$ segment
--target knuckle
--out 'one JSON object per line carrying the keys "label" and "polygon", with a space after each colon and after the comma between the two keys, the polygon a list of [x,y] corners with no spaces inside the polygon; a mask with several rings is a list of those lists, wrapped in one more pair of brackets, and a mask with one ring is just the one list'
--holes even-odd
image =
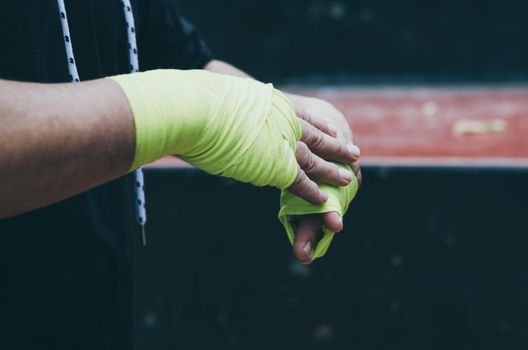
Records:
{"label": "knuckle", "polygon": [[297,144],[297,152],[299,155],[303,155],[305,153],[309,150],[307,146],[304,142],[300,141],[298,141]]}
{"label": "knuckle", "polygon": [[314,123],[313,125],[318,129],[326,134],[330,134],[330,129],[328,126],[327,122],[321,121],[319,120],[315,122]]}
{"label": "knuckle", "polygon": [[331,134],[331,133],[335,133],[335,130],[331,130],[330,123],[331,122],[321,121],[321,125],[325,132]]}
{"label": "knuckle", "polygon": [[314,116],[310,116],[310,123],[314,126],[318,128],[321,126],[323,126],[325,124],[323,120],[320,118]]}
{"label": "knuckle", "polygon": [[311,153],[308,153],[307,156],[307,160],[305,164],[305,168],[304,169],[306,173],[311,174],[315,173],[318,169],[318,167],[317,163],[315,159]]}
{"label": "knuckle", "polygon": [[341,180],[340,168],[334,164],[332,164],[331,172],[334,176],[337,179]]}
{"label": "knuckle", "polygon": [[305,174],[303,170],[301,169],[299,169],[298,174],[294,182],[293,183],[290,187],[291,190],[294,191],[300,190],[304,181],[305,177]]}
{"label": "knuckle", "polygon": [[310,165],[311,159],[309,151],[307,151],[300,154],[299,153],[298,159],[298,163],[301,168],[305,171],[310,168]]}
{"label": "knuckle", "polygon": [[317,204],[322,204],[318,194],[318,189],[317,185],[308,178],[305,172],[301,169],[299,169],[299,173],[296,179],[292,185],[287,189],[292,193],[312,203]]}
{"label": "knuckle", "polygon": [[312,146],[317,149],[320,149],[324,147],[325,143],[325,142],[324,138],[321,133],[315,133],[313,138],[312,141]]}
{"label": "knuckle", "polygon": [[346,159],[348,159],[349,153],[347,146],[343,143],[340,143],[338,147],[337,146],[337,151],[339,155],[340,155]]}
{"label": "knuckle", "polygon": [[306,120],[306,114],[305,110],[301,107],[296,106],[295,109],[295,113],[299,119],[300,118],[302,120]]}
{"label": "knuckle", "polygon": [[312,118],[303,108],[299,108],[299,112],[298,116],[305,121],[311,124]]}
{"label": "knuckle", "polygon": [[302,132],[302,136],[301,140],[305,142],[306,143],[311,139],[312,135],[313,134],[311,125],[305,121],[306,120],[301,119]]}

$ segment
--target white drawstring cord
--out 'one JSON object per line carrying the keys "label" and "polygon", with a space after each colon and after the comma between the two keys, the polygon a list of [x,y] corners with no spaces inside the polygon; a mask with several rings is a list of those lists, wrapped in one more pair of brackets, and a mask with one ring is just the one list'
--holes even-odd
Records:
{"label": "white drawstring cord", "polygon": [[[139,68],[138,54],[135,24],[130,0],[121,0],[122,4],[127,28],[127,32],[129,56],[129,69],[131,73],[138,72]],[[80,81],[72,44],[72,39],[70,34],[66,8],[63,0],[57,0],[61,22],[66,53],[67,57],[68,69],[72,82],[76,83]],[[136,195],[136,219],[141,231],[141,238],[143,245],[146,245],[146,239],[145,226],[147,219],[145,201],[143,169],[139,168],[134,172],[135,176],[135,182],[134,186]]]}

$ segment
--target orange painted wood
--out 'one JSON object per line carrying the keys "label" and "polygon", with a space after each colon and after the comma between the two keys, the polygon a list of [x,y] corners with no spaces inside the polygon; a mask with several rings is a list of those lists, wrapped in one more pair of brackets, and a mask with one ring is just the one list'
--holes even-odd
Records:
{"label": "orange painted wood", "polygon": [[[528,166],[528,87],[419,87],[405,87],[336,88],[330,87],[289,89],[296,92],[326,99],[342,110],[354,131],[357,143],[362,151],[362,163],[367,164],[423,165],[485,165]],[[483,125],[499,125],[499,130],[467,134],[456,133],[457,128],[467,126],[468,122],[472,125],[476,122]],[[165,159],[155,164],[159,166],[183,166],[183,162],[172,159]]]}

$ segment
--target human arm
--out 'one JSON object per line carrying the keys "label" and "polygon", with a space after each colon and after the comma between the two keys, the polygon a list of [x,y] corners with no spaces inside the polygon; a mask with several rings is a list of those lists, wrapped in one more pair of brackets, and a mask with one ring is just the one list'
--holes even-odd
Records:
{"label": "human arm", "polygon": [[126,97],[117,84],[109,80],[102,79],[78,84],[40,84],[0,81],[0,184],[0,219],[44,206],[61,200],[82,192],[123,175],[127,172],[134,156],[135,139],[133,117]]}
{"label": "human arm", "polygon": [[[269,185],[284,189],[290,187],[310,202],[321,203],[327,199],[317,186],[299,167],[295,155],[297,138],[318,138],[302,130],[289,101],[273,87],[255,81],[199,71],[164,70],[127,75],[78,84],[45,85],[2,81],[0,104],[0,159],[2,166],[0,173],[0,217],[6,217],[34,209],[63,199],[118,177],[137,167],[155,160],[165,155],[178,155],[211,174],[221,175],[262,186]],[[350,154],[341,154],[344,159],[350,158]]]}
{"label": "human arm", "polygon": [[[199,33],[190,22],[181,17],[176,1],[168,0],[153,2],[143,2],[148,10],[139,12],[148,14],[143,20],[139,30],[140,60],[145,67],[172,67],[205,69],[214,72],[236,76],[251,78],[248,74],[227,63],[214,59]],[[342,147],[352,138],[340,138],[339,142],[329,135],[336,136],[338,129],[346,132],[350,130],[341,113],[332,106],[322,100],[312,99],[287,95],[297,109],[297,115],[301,117],[304,131],[306,135],[319,135],[314,138],[305,137],[298,145],[296,155],[299,163],[311,180],[343,186],[351,182],[352,174],[346,171],[339,169],[336,165],[322,159],[318,155],[330,160],[352,161],[356,174],[360,177],[358,161],[359,150],[351,144],[353,156],[346,159],[340,156],[345,152],[339,152],[337,147]],[[324,223],[303,225],[309,219],[305,215],[301,220],[300,230],[305,233],[296,236],[300,238],[294,246],[294,251],[299,260],[303,261],[310,260],[308,255],[303,250],[310,238],[315,242],[315,237]],[[331,212],[315,216],[317,220],[324,219],[325,225],[335,231],[342,230],[341,217],[334,212]],[[301,196],[308,191],[315,193],[317,185],[310,181],[301,181],[295,183],[289,191]],[[311,117],[320,111],[334,121]],[[329,134],[322,137],[320,133],[316,133],[317,128]],[[335,131],[331,130],[330,126],[334,126]]]}

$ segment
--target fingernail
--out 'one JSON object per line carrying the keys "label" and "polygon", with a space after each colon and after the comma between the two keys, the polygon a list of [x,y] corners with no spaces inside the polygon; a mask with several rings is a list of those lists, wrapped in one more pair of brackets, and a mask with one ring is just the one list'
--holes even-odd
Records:
{"label": "fingernail", "polygon": [[328,200],[328,195],[325,191],[321,190],[320,191],[320,195],[321,199],[325,202]]}
{"label": "fingernail", "polygon": [[305,245],[303,249],[304,252],[306,256],[307,257],[311,259],[312,250],[311,249],[311,241],[308,241]]}
{"label": "fingernail", "polygon": [[355,157],[360,157],[360,151],[359,147],[358,147],[354,145],[350,144],[346,146],[349,152],[350,153]]}
{"label": "fingernail", "polygon": [[327,122],[327,126],[330,132],[334,134],[335,135],[337,135],[337,131],[336,127],[332,124]]}
{"label": "fingernail", "polygon": [[349,182],[352,180],[352,174],[351,172],[344,169],[339,168],[338,172],[339,172],[340,177],[346,181]]}

